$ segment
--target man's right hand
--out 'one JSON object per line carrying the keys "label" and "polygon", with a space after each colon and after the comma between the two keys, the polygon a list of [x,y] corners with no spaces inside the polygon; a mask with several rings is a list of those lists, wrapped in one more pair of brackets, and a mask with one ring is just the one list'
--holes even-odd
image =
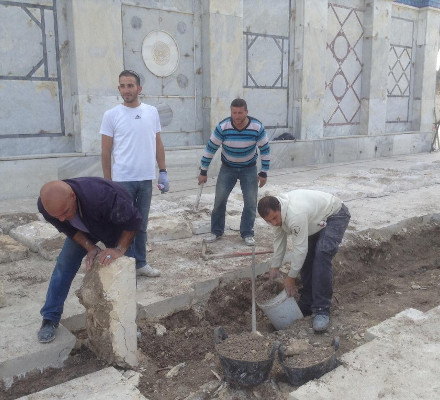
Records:
{"label": "man's right hand", "polygon": [[296,291],[295,278],[294,278],[287,276],[284,281],[284,287],[288,297],[292,297],[295,295]]}
{"label": "man's right hand", "polygon": [[208,176],[199,174],[198,179],[198,185],[202,184],[207,182],[207,177]]}
{"label": "man's right hand", "polygon": [[88,272],[91,268],[96,257],[101,250],[98,246],[95,246],[87,253],[86,258],[86,269]]}

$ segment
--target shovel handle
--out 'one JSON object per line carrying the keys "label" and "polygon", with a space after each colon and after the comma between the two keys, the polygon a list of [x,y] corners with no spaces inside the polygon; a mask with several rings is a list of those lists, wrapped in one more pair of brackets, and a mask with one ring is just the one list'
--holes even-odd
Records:
{"label": "shovel handle", "polygon": [[252,253],[251,275],[252,281],[252,333],[256,333],[256,315],[255,294],[255,246],[253,246]]}

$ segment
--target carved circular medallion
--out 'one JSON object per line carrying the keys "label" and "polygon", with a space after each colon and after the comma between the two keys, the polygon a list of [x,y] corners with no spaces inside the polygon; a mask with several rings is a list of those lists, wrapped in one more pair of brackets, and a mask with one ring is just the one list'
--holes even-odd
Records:
{"label": "carved circular medallion", "polygon": [[165,77],[171,75],[177,68],[179,61],[179,50],[175,41],[167,32],[161,31],[152,31],[143,39],[142,50],[142,57],[147,68],[155,75],[161,77]]}

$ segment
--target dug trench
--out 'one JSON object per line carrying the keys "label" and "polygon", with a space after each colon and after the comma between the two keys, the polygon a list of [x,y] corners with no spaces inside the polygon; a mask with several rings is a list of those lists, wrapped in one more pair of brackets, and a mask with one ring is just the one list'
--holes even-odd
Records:
{"label": "dug trench", "polygon": [[[347,237],[333,261],[335,274],[331,326],[325,334],[315,334],[311,327],[312,317],[307,317],[295,322],[291,328],[277,332],[257,307],[257,329],[270,344],[277,339],[286,346],[291,339],[296,339],[310,346],[312,359],[318,348],[327,346],[335,336],[340,337],[340,347],[337,354],[341,355],[363,344],[365,330],[407,308],[414,308],[425,312],[438,305],[440,296],[440,223],[414,224],[392,231],[386,230],[370,231]],[[237,388],[223,382],[223,374],[213,336],[215,327],[222,326],[229,336],[251,332],[251,283],[249,279],[221,283],[211,294],[209,299],[161,320],[138,320],[140,335],[138,344],[141,356],[137,371],[140,375],[138,389],[149,400],[204,399],[216,398],[225,399],[287,399],[288,394],[296,388],[289,383],[278,361],[275,361],[268,380],[254,388]],[[5,400],[14,399],[106,367],[83,345],[75,349],[68,358],[63,369],[50,369],[40,373],[30,373],[25,378],[18,380],[2,395]],[[249,351],[246,343],[236,349],[238,358]],[[257,288],[267,280],[263,275],[257,278]],[[84,332],[77,332],[78,337],[84,339]]]}

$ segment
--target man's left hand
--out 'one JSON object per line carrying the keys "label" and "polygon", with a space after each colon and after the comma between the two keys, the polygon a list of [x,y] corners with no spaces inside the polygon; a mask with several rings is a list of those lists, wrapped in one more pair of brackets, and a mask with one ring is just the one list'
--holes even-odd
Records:
{"label": "man's left hand", "polygon": [[288,297],[292,297],[295,295],[296,291],[295,278],[294,278],[287,276],[284,281],[284,287],[288,296]]}
{"label": "man's left hand", "polygon": [[167,174],[167,172],[159,172],[159,176],[158,183],[160,185],[162,185],[161,192],[164,193],[169,191],[170,185],[169,180]]}
{"label": "man's left hand", "polygon": [[100,252],[97,257],[98,262],[102,264],[103,265],[108,265],[118,258],[119,258],[124,254],[117,248],[106,248],[106,249]]}
{"label": "man's left hand", "polygon": [[266,184],[267,178],[262,177],[258,175],[257,175],[260,189],[262,187]]}

